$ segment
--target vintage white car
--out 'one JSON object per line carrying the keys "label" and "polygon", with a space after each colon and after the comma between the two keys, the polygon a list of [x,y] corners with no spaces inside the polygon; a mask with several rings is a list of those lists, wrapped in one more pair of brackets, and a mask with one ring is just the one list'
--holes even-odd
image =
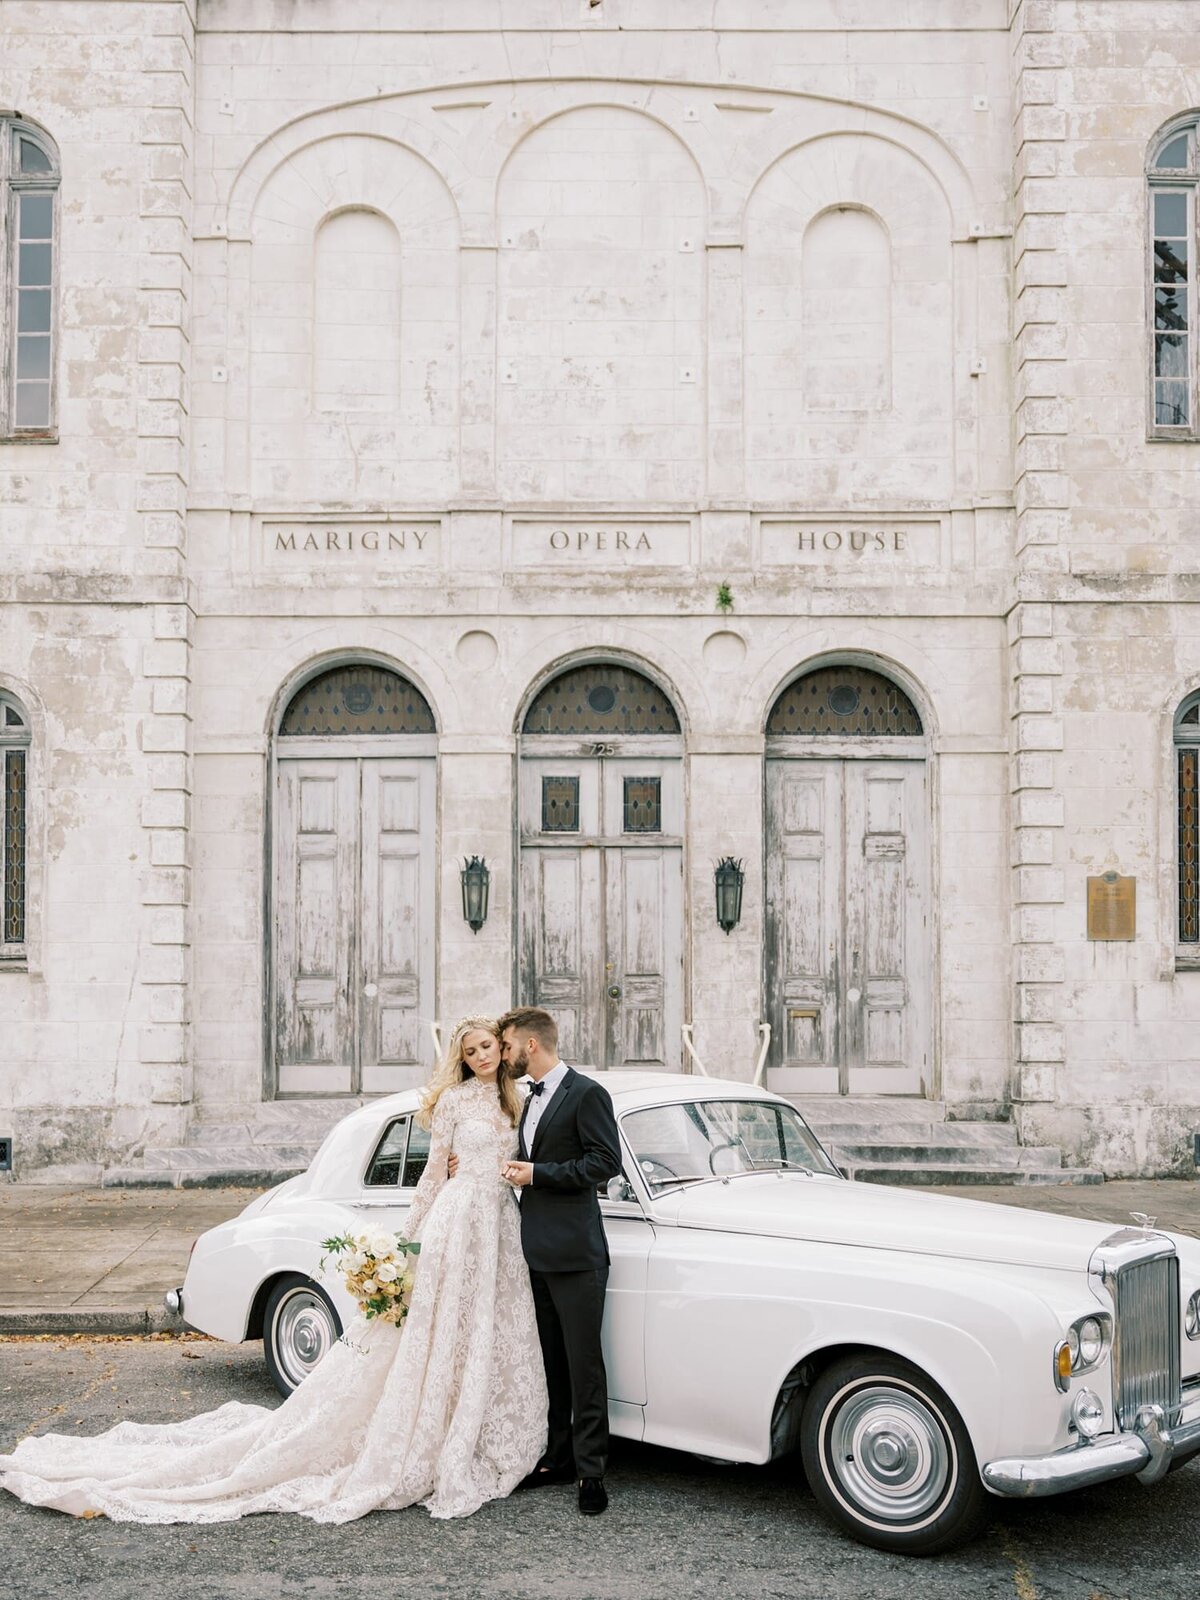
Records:
{"label": "vintage white car", "polygon": [[[731,1462],[762,1463],[798,1447],[817,1502],[856,1538],[885,1549],[930,1554],[967,1539],[982,1522],[989,1496],[1049,1495],[1128,1474],[1150,1483],[1200,1450],[1200,1243],[1137,1226],[1114,1231],[1106,1224],[844,1181],[792,1105],[763,1089],[716,1079],[626,1073],[606,1076],[622,1134],[625,1176],[611,1180],[601,1201],[612,1259],[604,1332],[614,1433]],[[425,1163],[429,1139],[414,1121],[417,1094],[406,1092],[358,1109],[332,1130],[306,1173],[284,1182],[196,1241],[183,1286],[166,1298],[196,1328],[227,1342],[263,1338],[268,1367],[284,1393],[304,1380],[356,1313],[341,1284],[321,1274],[321,1239],[365,1226],[403,1229],[414,1185]]]}

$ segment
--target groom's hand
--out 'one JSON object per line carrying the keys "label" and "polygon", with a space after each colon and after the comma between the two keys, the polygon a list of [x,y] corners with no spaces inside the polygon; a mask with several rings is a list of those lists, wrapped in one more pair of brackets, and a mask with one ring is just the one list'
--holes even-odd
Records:
{"label": "groom's hand", "polygon": [[510,1161],[504,1168],[502,1175],[513,1187],[518,1188],[531,1185],[533,1178],[533,1164],[528,1162]]}
{"label": "groom's hand", "polygon": [[459,1159],[456,1153],[451,1153],[448,1158],[447,1167],[447,1174],[449,1178],[453,1178],[457,1172],[459,1164]]}

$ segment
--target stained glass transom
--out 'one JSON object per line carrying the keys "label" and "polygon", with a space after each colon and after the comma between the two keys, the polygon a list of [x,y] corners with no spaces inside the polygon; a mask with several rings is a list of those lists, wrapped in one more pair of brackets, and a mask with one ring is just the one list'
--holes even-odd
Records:
{"label": "stained glass transom", "polygon": [[911,699],[897,684],[871,669],[854,665],[830,665],[817,668],[795,680],[783,690],[770,712],[766,733],[777,735],[873,736],[919,736],[924,732],[920,717]]}
{"label": "stained glass transom", "polygon": [[432,711],[421,691],[400,675],[375,665],[340,666],[319,675],[300,689],[287,708],[280,729],[281,737],[416,734],[429,734],[437,731]]}
{"label": "stained glass transom", "polygon": [[679,734],[680,721],[667,695],[646,676],[629,667],[606,663],[596,663],[569,669],[541,689],[524,719],[524,734],[603,736]]}

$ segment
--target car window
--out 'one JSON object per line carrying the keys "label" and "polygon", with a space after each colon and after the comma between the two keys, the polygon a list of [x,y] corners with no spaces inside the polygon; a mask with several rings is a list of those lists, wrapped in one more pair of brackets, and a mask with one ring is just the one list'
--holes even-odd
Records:
{"label": "car window", "polygon": [[404,1187],[414,1187],[424,1172],[428,1161],[430,1142],[430,1132],[414,1120],[411,1127],[405,1164],[403,1181]]}
{"label": "car window", "polygon": [[794,1170],[833,1175],[835,1170],[792,1107],[768,1101],[713,1100],[684,1102],[627,1113],[622,1120],[623,1131],[634,1152],[640,1172],[654,1193],[671,1186],[744,1172]]}
{"label": "car window", "polygon": [[405,1116],[394,1120],[387,1126],[371,1160],[365,1181],[367,1187],[388,1186],[399,1186],[405,1164],[405,1153],[409,1138],[411,1117]]}

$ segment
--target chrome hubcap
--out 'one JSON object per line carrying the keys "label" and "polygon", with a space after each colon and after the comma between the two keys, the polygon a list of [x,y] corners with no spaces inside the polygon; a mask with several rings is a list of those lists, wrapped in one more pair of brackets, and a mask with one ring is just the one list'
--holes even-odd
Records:
{"label": "chrome hubcap", "polygon": [[319,1364],[338,1337],[331,1313],[322,1299],[310,1290],[297,1288],[285,1297],[277,1309],[274,1328],[274,1343],[278,1363],[293,1387],[302,1382]]}
{"label": "chrome hubcap", "polygon": [[873,1517],[895,1523],[908,1523],[923,1516],[943,1498],[951,1473],[952,1455],[942,1424],[932,1409],[917,1395],[882,1383],[852,1393],[835,1413],[829,1435],[829,1462],[845,1495]]}

